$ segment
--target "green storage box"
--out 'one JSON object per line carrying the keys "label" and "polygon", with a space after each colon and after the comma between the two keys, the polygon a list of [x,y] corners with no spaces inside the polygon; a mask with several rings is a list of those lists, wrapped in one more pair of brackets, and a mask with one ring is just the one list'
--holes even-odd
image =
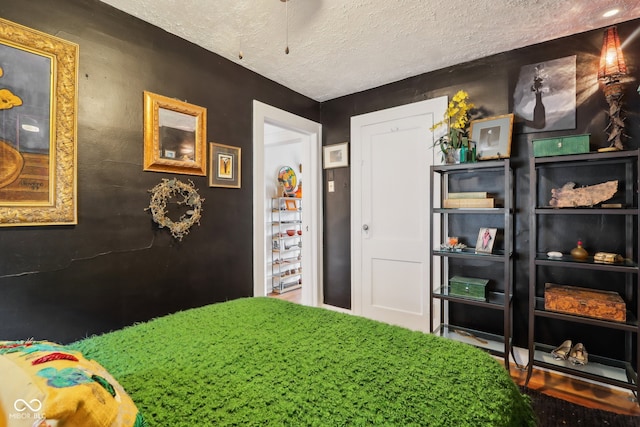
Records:
{"label": "green storage box", "polygon": [[541,157],[588,153],[589,151],[589,140],[590,134],[584,134],[580,135],[557,137],[532,140],[534,157]]}
{"label": "green storage box", "polygon": [[486,287],[489,281],[486,279],[472,278],[468,277],[454,276],[449,279],[449,295],[463,297],[485,301],[486,299]]}

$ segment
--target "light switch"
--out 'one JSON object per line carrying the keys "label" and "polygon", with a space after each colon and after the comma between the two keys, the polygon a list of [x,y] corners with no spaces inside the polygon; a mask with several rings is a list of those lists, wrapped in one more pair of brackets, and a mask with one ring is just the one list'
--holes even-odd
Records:
{"label": "light switch", "polygon": [[335,181],[328,181],[328,192],[335,192]]}

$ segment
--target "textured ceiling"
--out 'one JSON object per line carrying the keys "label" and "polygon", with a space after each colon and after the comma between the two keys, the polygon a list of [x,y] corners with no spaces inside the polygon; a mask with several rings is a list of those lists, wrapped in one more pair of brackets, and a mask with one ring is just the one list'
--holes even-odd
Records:
{"label": "textured ceiling", "polygon": [[[640,17],[640,0],[345,0],[168,0],[101,0],[106,3],[205,48],[317,101],[324,101],[475,59]],[[605,19],[601,14],[614,7],[620,8],[620,14]],[[289,54],[285,54],[287,30],[287,7]]]}

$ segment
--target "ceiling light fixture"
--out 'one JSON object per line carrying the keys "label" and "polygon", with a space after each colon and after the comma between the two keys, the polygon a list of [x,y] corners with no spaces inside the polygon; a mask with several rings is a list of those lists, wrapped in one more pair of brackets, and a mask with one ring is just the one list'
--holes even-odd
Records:
{"label": "ceiling light fixture", "polygon": [[287,54],[288,55],[290,51],[289,48],[288,37],[289,39],[289,23],[288,4],[289,0],[280,0],[281,2],[285,2],[286,18],[286,43],[285,54]]}

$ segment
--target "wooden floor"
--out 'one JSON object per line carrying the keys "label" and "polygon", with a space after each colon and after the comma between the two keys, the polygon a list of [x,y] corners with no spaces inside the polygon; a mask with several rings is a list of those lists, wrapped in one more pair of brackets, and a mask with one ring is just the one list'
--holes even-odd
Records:
{"label": "wooden floor", "polygon": [[[554,372],[544,371],[534,368],[531,380],[529,382],[528,387],[550,396],[591,408],[595,408],[626,415],[640,416],[640,408],[631,391],[615,389],[564,376]],[[526,378],[526,372],[511,366],[511,376],[517,384],[523,385]]]}
{"label": "wooden floor", "polygon": [[[571,378],[552,372],[544,371],[534,368],[528,387],[545,394],[587,407],[605,410],[622,414],[640,416],[640,407],[630,391],[624,391],[610,388],[576,379]],[[301,288],[282,294],[273,293],[268,296],[296,303],[301,303]],[[510,371],[513,379],[518,385],[523,385],[526,378],[526,372],[512,366]]]}
{"label": "wooden floor", "polygon": [[302,290],[303,289],[299,288],[288,292],[285,292],[280,294],[275,292],[268,295],[268,296],[296,303],[301,303],[301,292]]}

